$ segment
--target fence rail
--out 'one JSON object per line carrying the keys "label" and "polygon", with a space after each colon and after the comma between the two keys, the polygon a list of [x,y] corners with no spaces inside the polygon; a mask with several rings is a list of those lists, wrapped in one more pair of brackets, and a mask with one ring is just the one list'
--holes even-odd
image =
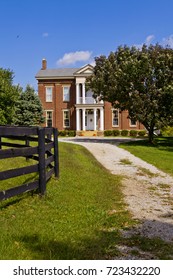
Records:
{"label": "fence rail", "polygon": [[[24,175],[33,173],[38,172],[38,180],[31,182],[5,190],[0,190],[0,201],[4,200],[19,194],[37,189],[42,196],[46,190],[46,185],[47,181],[51,178],[52,174],[55,174],[55,177],[59,177],[59,165],[58,142],[58,132],[56,128],[29,127],[0,126],[0,160],[18,157],[25,157],[26,160],[33,159],[39,163],[18,168],[5,170],[0,172],[0,180],[4,180]],[[12,143],[7,140],[17,140],[24,141],[24,143],[20,144],[16,142]],[[34,142],[38,143],[35,147],[29,145]],[[1,148],[5,147],[5,149]]]}

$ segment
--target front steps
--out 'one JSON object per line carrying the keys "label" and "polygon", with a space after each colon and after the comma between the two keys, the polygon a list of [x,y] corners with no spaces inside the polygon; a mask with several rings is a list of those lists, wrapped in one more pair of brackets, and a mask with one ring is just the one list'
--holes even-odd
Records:
{"label": "front steps", "polygon": [[99,136],[103,136],[104,134],[104,132],[102,131],[77,131],[76,134],[78,136],[90,137]]}

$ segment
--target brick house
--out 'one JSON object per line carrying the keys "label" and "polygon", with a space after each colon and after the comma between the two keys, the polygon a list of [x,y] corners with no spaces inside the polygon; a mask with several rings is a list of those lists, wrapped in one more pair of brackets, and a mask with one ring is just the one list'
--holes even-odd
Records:
{"label": "brick house", "polygon": [[42,103],[45,115],[46,126],[52,126],[56,127],[60,130],[76,130],[76,134],[79,135],[99,135],[103,134],[103,130],[139,130],[144,128],[140,123],[131,121],[128,117],[128,111],[119,111],[118,109],[112,108],[111,103],[98,100],[93,98],[91,91],[86,91],[85,86],[85,82],[87,77],[92,74],[93,66],[89,65],[89,64],[81,68],[72,68],[50,69],[47,68],[47,62],[44,58],[42,61],[42,69],[35,75],[38,82],[38,94]]}

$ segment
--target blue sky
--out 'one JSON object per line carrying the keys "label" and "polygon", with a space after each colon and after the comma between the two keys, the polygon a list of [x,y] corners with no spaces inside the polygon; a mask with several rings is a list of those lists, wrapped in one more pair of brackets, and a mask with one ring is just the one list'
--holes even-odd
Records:
{"label": "blue sky", "polygon": [[126,44],[130,46],[135,45],[140,45],[144,43],[153,44],[157,42],[164,45],[168,43],[173,47],[173,0],[86,0],[1,0],[0,1],[0,68],[8,68],[14,71],[14,84],[20,84],[23,88],[28,83],[33,86],[37,91],[37,83],[35,79],[35,74],[41,67],[42,58],[46,58],[47,62],[48,68],[71,67],[79,67],[89,63],[93,63],[95,57],[102,54],[107,55],[112,51],[116,50],[117,46]]}

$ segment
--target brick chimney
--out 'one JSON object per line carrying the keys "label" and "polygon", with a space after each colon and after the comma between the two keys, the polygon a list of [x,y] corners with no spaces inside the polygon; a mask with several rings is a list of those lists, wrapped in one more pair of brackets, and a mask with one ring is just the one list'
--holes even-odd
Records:
{"label": "brick chimney", "polygon": [[42,68],[40,69],[45,70],[47,69],[47,63],[46,59],[42,59]]}

